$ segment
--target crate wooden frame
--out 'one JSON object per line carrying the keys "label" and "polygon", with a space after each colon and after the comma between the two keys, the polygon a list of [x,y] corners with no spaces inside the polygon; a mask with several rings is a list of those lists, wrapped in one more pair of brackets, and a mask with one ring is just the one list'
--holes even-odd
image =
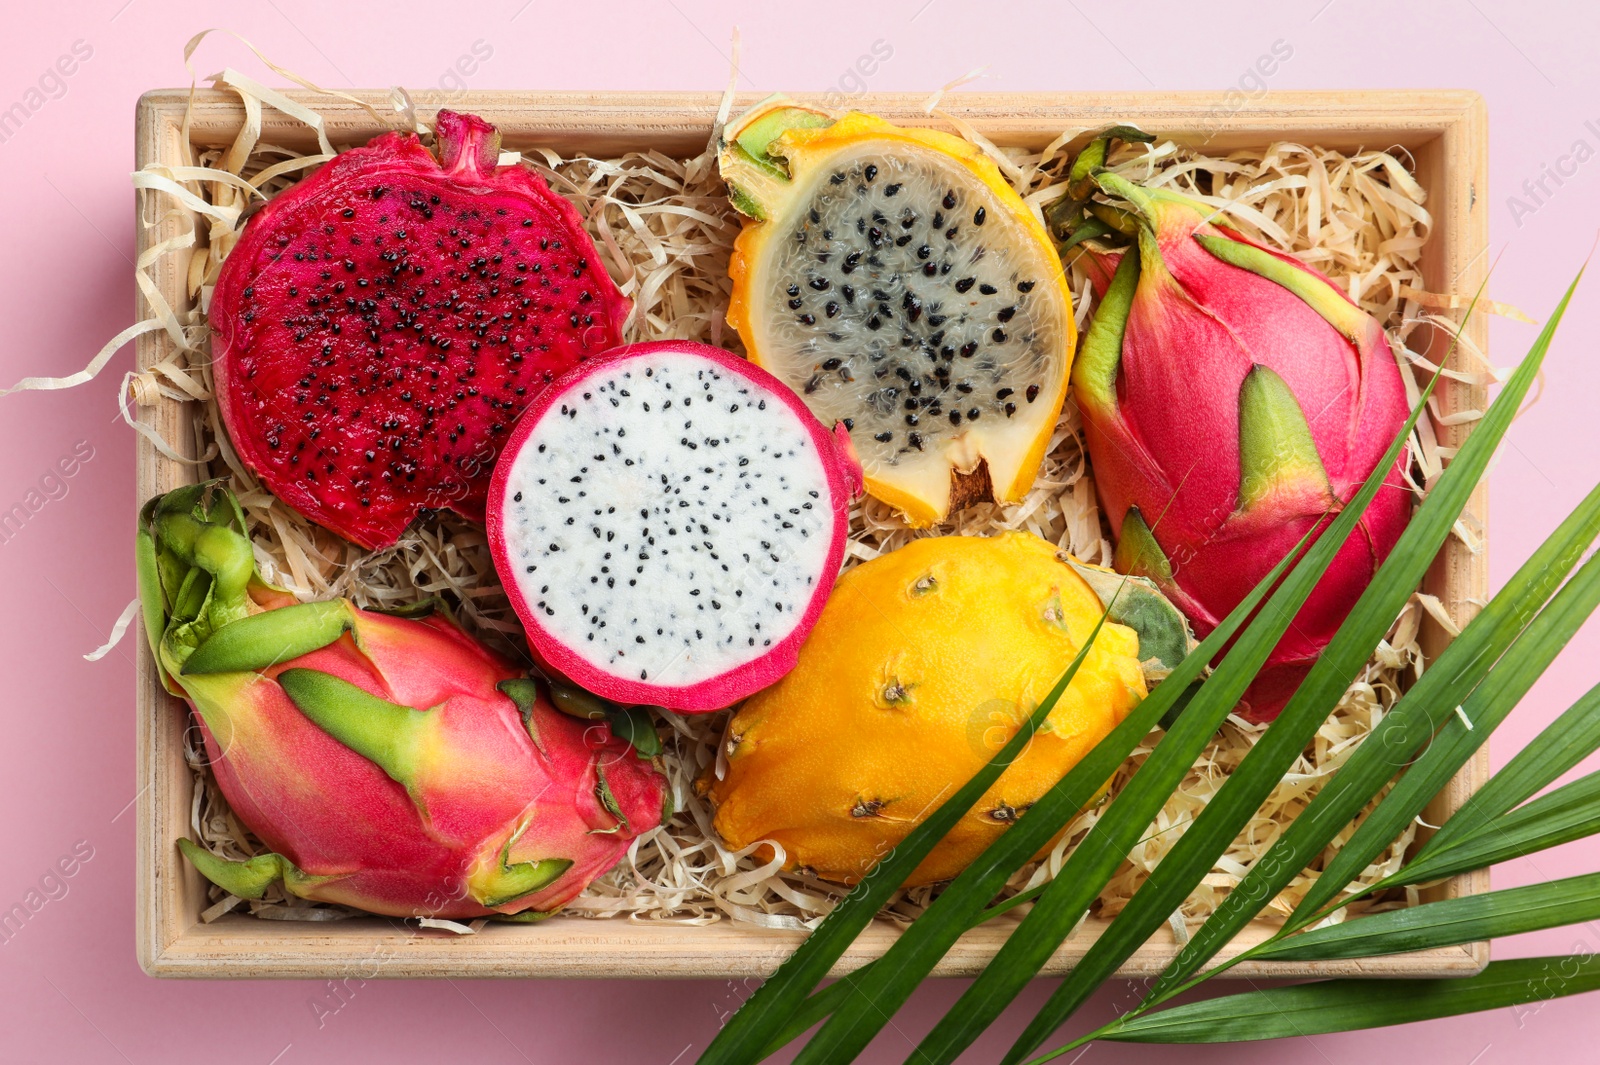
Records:
{"label": "crate wooden frame", "polygon": [[[189,832],[193,779],[182,757],[187,714],[164,690],[142,639],[137,672],[137,954],[147,974],[175,977],[562,977],[736,978],[768,975],[802,938],[796,933],[759,930],[727,921],[698,927],[560,916],[534,925],[490,924],[474,937],[422,931],[380,917],[325,923],[267,921],[233,913],[205,925],[206,884],[181,857],[174,842]],[[1487,270],[1486,111],[1478,94],[1462,91],[1271,92],[1244,103],[1224,93],[960,93],[943,104],[998,144],[1041,147],[1061,132],[1127,122],[1180,142],[1225,149],[1285,139],[1337,149],[1401,149],[1413,159],[1435,226],[1423,255],[1424,282],[1432,292],[1474,293]],[[542,145],[605,157],[648,145],[684,157],[704,148],[719,99],[708,93],[487,91],[416,97],[423,115],[444,104],[483,115],[500,128],[508,149]],[[1487,942],[1383,958],[1329,962],[1240,964],[1229,976],[1468,975],[1488,962]],[[189,90],[157,90],[139,99],[136,115],[136,164],[181,163]],[[1457,625],[1469,620],[1487,590],[1487,561],[1452,539],[1431,568],[1423,587],[1439,597]],[[203,89],[195,94],[186,134],[194,146],[226,146],[244,121],[244,109],[234,94]],[[1016,924],[1003,917],[962,937],[934,971],[939,975],[975,975]],[[381,128],[354,104],[308,93],[290,93],[322,114],[335,145],[362,143]],[[137,453],[138,500],[193,482],[194,468],[165,459],[141,436]],[[1469,761],[1428,809],[1431,824],[1450,814],[1488,777],[1487,747]],[[165,399],[139,416],[180,449],[190,445],[192,405]],[[869,93],[851,104],[906,124],[931,124],[919,96]],[[186,252],[168,253],[153,269],[155,285],[173,308],[188,308]],[[876,921],[835,965],[836,976],[882,954],[898,932]],[[1160,972],[1177,950],[1165,929],[1127,960],[1121,975],[1139,977]],[[264,107],[262,141],[313,150],[311,130]],[[1045,974],[1067,972],[1108,923],[1089,919],[1052,957]],[[1442,381],[1437,408],[1444,415],[1484,406],[1486,389]],[[1434,887],[1426,897],[1453,897],[1486,891],[1488,872],[1476,872]],[[142,370],[172,353],[170,338],[158,331],[138,338],[137,361]],[[1486,491],[1478,488],[1463,518],[1480,539],[1486,530]],[[178,221],[139,231],[140,252],[179,231]],[[1266,937],[1271,926],[1259,921],[1241,933],[1224,957]],[[1448,638],[1430,618],[1421,639],[1432,656]],[[1467,427],[1436,426],[1442,444],[1456,447]],[[138,192],[142,218],[173,206]],[[1483,348],[1487,331],[1480,316],[1466,331]],[[387,92],[355,93],[384,111]],[[141,295],[137,315],[152,315]]]}

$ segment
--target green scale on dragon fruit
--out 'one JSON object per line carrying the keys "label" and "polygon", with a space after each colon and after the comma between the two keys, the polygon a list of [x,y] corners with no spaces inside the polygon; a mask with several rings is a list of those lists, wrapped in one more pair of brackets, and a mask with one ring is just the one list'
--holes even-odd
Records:
{"label": "green scale on dragon fruit", "polygon": [[[1372,471],[1407,418],[1408,405],[1397,361],[1383,328],[1328,280],[1289,255],[1261,246],[1211,221],[1213,209],[1174,192],[1143,187],[1100,170],[1088,178],[1132,210],[1124,219],[1136,246],[1121,252],[1088,251],[1101,299],[1073,370],[1073,389],[1083,419],[1098,491],[1117,538],[1116,568],[1152,578],[1205,636],[1307,532],[1327,523]],[[1408,522],[1414,500],[1404,475],[1410,458],[1405,453],[1241,702],[1242,715],[1258,722],[1274,719],[1349,612]]]}
{"label": "green scale on dragon fruit", "polygon": [[724,708],[788,673],[831,588],[843,558],[850,496],[860,492],[860,473],[843,426],[825,429],[792,391],[757,366],[725,352],[696,343],[671,341],[630,346],[572,372],[547,389],[519,424],[489,490],[488,529],[496,566],[536,654],[546,666],[607,699],[693,713]]}
{"label": "green scale on dragon fruit", "polygon": [[480,118],[441,110],[435,122],[439,160],[411,133],[387,133],[342,154],[256,211],[223,265],[209,310],[218,404],[239,456],[269,490],[309,519],[368,549],[391,546],[419,513],[446,508],[480,522],[491,468],[519,413],[556,374],[619,342],[629,304],[610,281],[575,209],[525,167],[498,165],[499,134]]}

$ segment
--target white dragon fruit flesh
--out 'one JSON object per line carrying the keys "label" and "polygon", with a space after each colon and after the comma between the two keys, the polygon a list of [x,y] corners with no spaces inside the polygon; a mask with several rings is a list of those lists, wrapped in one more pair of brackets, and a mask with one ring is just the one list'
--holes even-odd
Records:
{"label": "white dragon fruit flesh", "polygon": [[692,713],[720,709],[770,684],[789,671],[838,574],[846,541],[849,500],[861,490],[860,470],[843,423],[830,432],[789,388],[755,365],[719,349],[680,340],[631,345],[587,363],[549,385],[517,424],[489,490],[488,529],[496,566],[535,652],[545,665],[604,698]]}

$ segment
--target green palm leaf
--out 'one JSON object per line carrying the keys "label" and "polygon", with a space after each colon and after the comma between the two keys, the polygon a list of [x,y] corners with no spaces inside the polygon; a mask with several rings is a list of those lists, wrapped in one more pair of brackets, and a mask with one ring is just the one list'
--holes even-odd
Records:
{"label": "green palm leaf", "polygon": [[1436,484],[1348,617],[1283,711],[1137,892],[1129,904],[1050,997],[1004,1059],[1007,1065],[1020,1061],[1050,1036],[1129,955],[1164,923],[1221,855],[1314,735],[1320,724],[1375,648],[1426,571],[1477,484],[1536,375],[1578,282],[1574,280],[1529,352]]}
{"label": "green palm leaf", "polygon": [[[953,1061],[1004,1009],[1064,941],[1148,826],[1260,669],[1394,465],[1431,391],[1432,384],[1375,470],[1329,528],[1319,537],[1230,651],[1214,674],[1201,686],[1130,783],[1097,822],[1041,896],[1039,901],[969,989],[915,1050],[911,1060],[936,1065]],[[1170,676],[1157,690],[1179,689]],[[1117,935],[1121,917],[1106,934]],[[1443,529],[1455,521],[1453,512]]]}
{"label": "green palm leaf", "polygon": [[1376,891],[1395,886],[1427,882],[1511,860],[1600,832],[1600,772],[1595,772],[1555,790],[1512,811],[1452,845],[1410,863],[1372,888]]}
{"label": "green palm leaf", "polygon": [[[852,973],[855,981],[841,979],[811,995],[784,1023],[762,1056],[768,1057],[830,1015],[848,998],[857,993],[861,979],[882,963],[882,958],[867,963]],[[968,929],[976,927],[1021,905],[1035,900],[1044,888],[1043,883],[1016,894],[982,911],[969,922]]]}
{"label": "green palm leaf", "polygon": [[1357,918],[1276,941],[1252,953],[1255,959],[1302,961],[1371,957],[1462,944],[1600,919],[1600,873],[1411,906]]}
{"label": "green palm leaf", "polygon": [[[1432,903],[1361,918],[1295,935],[1291,924],[1279,935],[1233,959],[1310,960],[1337,957],[1356,957],[1445,946],[1596,919],[1590,900],[1590,890],[1600,893],[1600,877],[1590,876]],[[1483,825],[1480,830],[1460,836],[1424,861],[1420,857],[1369,890],[1375,891],[1443,878],[1600,833],[1600,772],[1571,783]],[[1567,731],[1588,732],[1579,719],[1600,712],[1599,685],[1571,707],[1542,737]],[[1153,1005],[1155,995],[1136,1011],[1047,1055],[1044,1060],[1098,1038],[1112,1038]],[[1576,763],[1593,750],[1589,746],[1563,751],[1558,763]],[[1162,996],[1166,998],[1220,973],[1226,966],[1211,970]],[[1516,774],[1521,786],[1528,786],[1529,774]]]}
{"label": "green palm leaf", "polygon": [[1492,824],[1495,820],[1540,791],[1600,747],[1600,684],[1578,700],[1520,751],[1461,807],[1424,845],[1417,854],[1418,861]]}
{"label": "green palm leaf", "polygon": [[[1562,579],[1600,530],[1600,491],[1598,487],[1544,544],[1392,710],[1227,897],[1156,982],[1146,1004],[1164,1000],[1228,941],[1355,817],[1442,724],[1464,728],[1454,712],[1465,690],[1478,685],[1509,645],[1516,654],[1465,700],[1463,712],[1475,725],[1474,738],[1479,744],[1518,702],[1600,602],[1600,559],[1593,559],[1523,633],[1522,624]],[[1382,824],[1370,837],[1393,839],[1414,814],[1415,796],[1436,794],[1439,774],[1451,775],[1460,764],[1435,759],[1419,785],[1388,795],[1369,818]],[[1349,867],[1366,854],[1358,853],[1324,876],[1323,894],[1338,886],[1339,866]],[[1313,922],[1320,914],[1302,906],[1286,928],[1289,932]],[[1261,956],[1256,950],[1234,960]]]}
{"label": "green palm leaf", "polygon": [[[1475,977],[1397,981],[1378,979],[1334,980],[1230,995],[1141,1015],[1098,1037],[1115,1041],[1161,1043],[1216,1043],[1296,1037],[1394,1025],[1507,1007],[1600,989],[1600,955],[1531,958],[1493,962]],[[1067,1052],[1068,1046],[1035,1060],[1041,1063]]]}
{"label": "green palm leaf", "polygon": [[1600,555],[1590,559],[1543,613],[1530,625],[1526,638],[1517,641],[1516,652],[1497,664],[1489,679],[1464,702],[1462,715],[1446,722],[1424,753],[1406,771],[1380,805],[1363,822],[1291,914],[1290,925],[1306,925],[1390,843],[1482,745],[1526,693],[1558,651],[1592,613],[1600,599]]}

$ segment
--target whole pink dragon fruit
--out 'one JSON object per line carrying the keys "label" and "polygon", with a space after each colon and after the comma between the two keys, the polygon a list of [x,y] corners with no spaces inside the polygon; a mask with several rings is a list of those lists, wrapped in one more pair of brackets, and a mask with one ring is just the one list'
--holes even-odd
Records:
{"label": "whole pink dragon fruit", "polygon": [[[1094,204],[1089,209],[1133,234],[1137,249],[1102,258],[1101,300],[1076,362],[1072,383],[1083,420],[1099,496],[1116,536],[1116,568],[1150,577],[1187,614],[1202,637],[1306,534],[1335,514],[1371,473],[1409,414],[1398,366],[1382,327],[1321,275],[1295,260],[1209,222],[1210,209],[1172,191],[1145,188],[1093,166],[1105,157],[1103,140],[1085,151],[1089,164],[1073,175],[1128,205],[1128,214]],[[1239,712],[1256,721],[1274,719],[1351,609],[1406,525],[1411,509],[1404,455],[1245,696]]]}
{"label": "whole pink dragon fruit", "polygon": [[370,550],[392,545],[420,511],[447,508],[481,523],[491,467],[519,413],[553,376],[618,343],[629,305],[608,276],[575,208],[526,167],[498,165],[500,138],[494,127],[476,116],[440,111],[436,117],[437,158],[411,133],[387,132],[327,163],[254,213],[221,269],[209,307],[217,403],[237,454],[270,491],[309,519]]}
{"label": "whole pink dragon fruit", "polygon": [[217,782],[240,820],[272,850],[247,861],[227,861],[185,839],[179,846],[204,875],[236,896],[258,898],[277,879],[294,895],[400,917],[542,916],[559,908],[615,863],[633,839],[662,822],[665,780],[604,724],[586,724],[553,710],[530,681],[428,604],[404,617],[359,610],[346,599],[301,604],[259,578],[237,502],[215,481],[155,497],[142,511],[137,552],[146,631],[165,684],[194,708]]}

